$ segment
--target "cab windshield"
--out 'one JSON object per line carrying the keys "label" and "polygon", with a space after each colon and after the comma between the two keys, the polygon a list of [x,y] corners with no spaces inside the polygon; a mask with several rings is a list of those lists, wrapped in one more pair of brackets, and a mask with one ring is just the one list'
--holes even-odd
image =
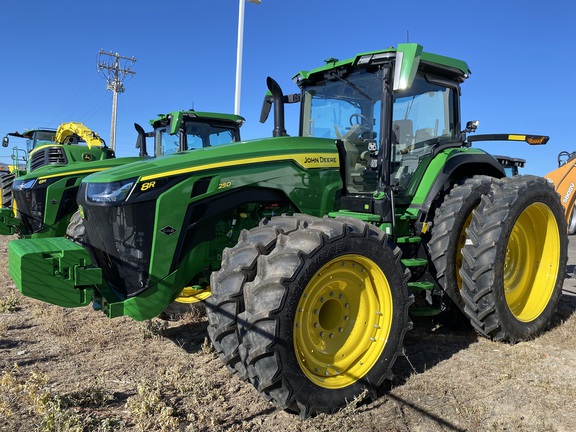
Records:
{"label": "cab windshield", "polygon": [[[374,192],[376,185],[374,175],[366,171],[377,171],[376,160],[380,145],[383,86],[382,72],[361,70],[342,78],[324,81],[316,85],[305,88],[303,94],[303,119],[309,119],[302,124],[302,136],[318,137],[342,140],[346,151],[347,179],[348,189],[353,192]],[[432,146],[444,140],[448,141],[456,138],[453,89],[430,83],[422,76],[418,75],[409,90],[394,93],[391,163],[391,183],[404,191],[407,189],[416,167],[431,150]]]}
{"label": "cab windshield", "polygon": [[[207,121],[198,121],[198,118],[193,121],[186,121],[184,127],[186,134],[186,150],[191,150],[231,143],[238,140],[238,128],[234,125],[228,125],[221,123],[215,123]],[[156,148],[160,148],[162,155],[172,154],[180,150],[180,133],[170,134],[168,127],[157,128],[155,133]]]}
{"label": "cab windshield", "polygon": [[42,141],[47,142],[53,142],[55,137],[55,131],[43,130],[39,130],[34,132],[31,140],[27,140],[27,148],[28,152],[37,147],[38,143]]}

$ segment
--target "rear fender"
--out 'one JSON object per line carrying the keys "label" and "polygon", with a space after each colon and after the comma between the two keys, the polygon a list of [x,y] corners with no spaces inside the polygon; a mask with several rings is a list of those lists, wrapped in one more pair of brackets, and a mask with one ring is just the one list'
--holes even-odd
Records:
{"label": "rear fender", "polygon": [[500,163],[491,155],[484,153],[473,153],[473,154],[462,152],[454,155],[448,158],[440,171],[436,175],[427,192],[420,208],[424,211],[428,211],[433,203],[442,192],[449,190],[452,185],[461,178],[469,178],[475,175],[485,175],[497,178],[501,178],[507,176]]}

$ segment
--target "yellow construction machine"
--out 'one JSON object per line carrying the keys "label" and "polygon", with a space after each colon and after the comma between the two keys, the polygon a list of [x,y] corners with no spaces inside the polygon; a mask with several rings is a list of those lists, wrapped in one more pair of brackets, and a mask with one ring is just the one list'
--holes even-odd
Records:
{"label": "yellow construction machine", "polygon": [[558,167],[544,176],[553,182],[556,190],[560,196],[562,204],[564,208],[568,231],[569,236],[576,233],[576,213],[575,209],[576,203],[576,193],[574,193],[576,188],[576,152],[561,151],[558,156]]}

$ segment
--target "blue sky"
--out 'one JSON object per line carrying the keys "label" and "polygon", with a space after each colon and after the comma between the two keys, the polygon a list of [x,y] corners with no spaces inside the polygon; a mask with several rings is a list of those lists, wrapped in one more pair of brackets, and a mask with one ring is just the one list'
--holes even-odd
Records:
{"label": "blue sky", "polygon": [[[244,139],[272,136],[272,119],[263,125],[259,123],[260,108],[266,89],[266,76],[272,76],[287,94],[297,90],[291,79],[296,72],[321,66],[326,57],[345,59],[362,52],[379,49],[408,41],[423,44],[423,50],[465,60],[473,73],[462,86],[462,121],[480,120],[479,133],[530,133],[550,135],[549,144],[538,147],[513,142],[477,145],[494,154],[506,154],[528,160],[524,173],[543,175],[557,167],[557,153],[563,150],[575,151],[576,145],[570,125],[576,120],[576,87],[572,83],[576,66],[573,47],[576,42],[575,3],[567,1],[528,2],[516,0],[391,2],[383,0],[294,0],[290,1],[264,0],[258,5],[245,3],[244,47],[240,114],[247,120],[241,131]],[[0,47],[0,134],[39,127],[57,127],[61,122],[80,121],[109,141],[112,95],[96,68],[99,50],[136,58],[133,78],[125,82],[125,92],[119,95],[116,144],[117,156],[136,155],[134,122],[144,125],[159,113],[192,108],[201,111],[234,112],[238,8],[238,0],[179,1],[165,2],[33,0],[6,3],[1,6]],[[297,135],[297,111],[287,106],[287,133]],[[0,162],[10,163],[10,149],[0,148]]]}

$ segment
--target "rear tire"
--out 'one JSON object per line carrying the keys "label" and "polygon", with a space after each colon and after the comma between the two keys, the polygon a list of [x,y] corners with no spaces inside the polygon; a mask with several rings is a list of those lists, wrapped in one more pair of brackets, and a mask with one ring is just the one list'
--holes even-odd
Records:
{"label": "rear tire", "polygon": [[532,338],[544,330],[549,324],[559,301],[567,264],[567,231],[563,208],[552,184],[543,178],[524,175],[505,179],[493,185],[490,193],[484,196],[467,231],[468,239],[463,250],[464,261],[461,270],[463,283],[462,292],[465,304],[465,313],[470,319],[472,324],[479,333],[494,340],[508,341],[512,343]]}
{"label": "rear tire", "polygon": [[[412,300],[407,288],[408,271],[403,268],[400,261],[401,252],[382,231],[364,222],[348,218],[324,219],[295,214],[298,227],[294,232],[279,233],[273,252],[259,257],[257,274],[254,281],[244,285],[245,311],[239,315],[241,342],[240,353],[252,383],[264,397],[280,407],[299,413],[302,419],[319,412],[329,413],[340,409],[366,390],[373,398],[384,380],[392,377],[391,368],[402,349],[404,334],[411,326],[407,311]],[[269,225],[274,226],[276,222],[273,217]]]}
{"label": "rear tire", "polygon": [[6,173],[0,177],[0,187],[2,198],[2,207],[7,208],[11,207],[12,203],[12,191],[13,183],[15,178],[14,174]]}
{"label": "rear tire", "polygon": [[464,301],[461,294],[462,281],[459,272],[462,265],[462,249],[465,245],[466,235],[466,228],[470,225],[472,218],[472,211],[477,208],[481,201],[482,196],[490,191],[491,184],[497,179],[487,176],[475,176],[465,180],[462,184],[454,186],[436,212],[431,231],[431,237],[429,243],[429,250],[437,282],[460,310],[464,311]]}

